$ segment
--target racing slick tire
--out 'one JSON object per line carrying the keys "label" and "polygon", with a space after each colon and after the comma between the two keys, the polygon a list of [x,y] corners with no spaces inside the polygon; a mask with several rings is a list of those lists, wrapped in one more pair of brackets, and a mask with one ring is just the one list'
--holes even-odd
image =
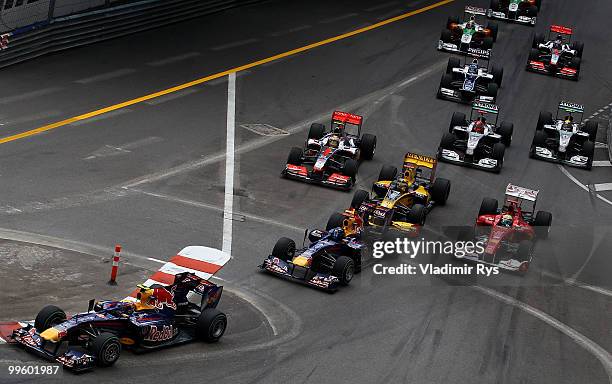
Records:
{"label": "racing slick tire", "polygon": [[500,66],[493,65],[492,68],[491,73],[493,76],[493,81],[499,86],[497,87],[501,87],[504,72],[503,71],[503,67],[498,67]]}
{"label": "racing slick tire", "polygon": [[486,50],[492,48],[494,40],[492,37],[488,36],[484,38],[482,42],[482,48]]}
{"label": "racing slick tire", "polygon": [[494,11],[499,11],[501,7],[500,6],[500,0],[491,0],[489,8],[493,10]]}
{"label": "racing slick tire", "polygon": [[295,254],[296,248],[296,244],[292,239],[285,237],[280,237],[277,241],[272,251],[272,256],[284,261],[288,261],[292,259]]}
{"label": "racing slick tire", "polygon": [[491,157],[496,160],[497,160],[497,167],[493,170],[497,173],[501,172],[501,171],[503,164],[505,152],[505,146],[504,144],[500,142],[501,143],[496,143],[493,145]]}
{"label": "racing slick tire", "polygon": [[452,74],[452,69],[461,67],[461,63],[459,58],[454,57],[450,57],[447,64],[446,71],[447,74]]}
{"label": "racing slick tire", "polygon": [[335,212],[336,213],[332,213],[332,214],[329,218],[326,225],[326,231],[328,231],[334,228],[339,228],[337,227],[343,228],[343,225],[345,218],[341,213]]}
{"label": "racing slick tire", "polygon": [[450,192],[451,184],[450,180],[443,178],[436,178],[436,179],[431,187],[430,191],[432,198],[437,205],[444,206],[448,198]]}
{"label": "racing slick tire", "polygon": [[498,88],[498,84],[494,82],[491,82],[487,84],[487,89],[486,93],[488,97],[489,96],[495,99],[497,98]]}
{"label": "racing slick tire", "polygon": [[491,36],[493,40],[493,42],[495,42],[497,41],[498,29],[498,24],[494,22],[488,22],[486,28],[489,29],[491,32]]}
{"label": "racing slick tire", "polygon": [[345,256],[339,256],[335,261],[332,270],[332,275],[338,277],[341,285],[345,286],[349,284],[352,279],[355,272],[355,264],[353,260],[349,257]]}
{"label": "racing slick tire", "polygon": [[[539,52],[538,47],[540,46],[538,45],[543,43],[545,38],[543,33],[536,33],[533,38],[532,47],[532,48],[536,49],[537,52]],[[531,59],[531,54],[530,57]]]}
{"label": "racing slick tire", "polygon": [[360,147],[361,153],[366,160],[371,160],[374,156],[376,148],[377,138],[375,135],[369,134],[363,134],[360,143]]}
{"label": "racing slick tire", "polygon": [[548,238],[551,224],[552,222],[552,213],[545,211],[537,211],[534,221],[535,232],[537,237],[544,240]]}
{"label": "racing slick tire", "polygon": [[114,364],[119,359],[121,352],[121,344],[119,339],[115,334],[108,332],[102,332],[94,338],[89,348],[96,360],[96,364],[101,367],[108,367]]}
{"label": "racing slick tire", "polygon": [[531,259],[531,255],[533,247],[533,245],[531,241],[527,240],[522,240],[519,244],[516,254],[517,260],[522,262],[527,261],[528,263]]}
{"label": "racing slick tire", "polygon": [[571,61],[569,66],[572,68],[576,69],[577,71],[580,69],[581,63],[581,59],[578,57],[572,57]]}
{"label": "racing slick tire", "polygon": [[378,180],[379,181],[391,181],[395,179],[397,175],[398,171],[397,167],[390,165],[383,165],[379,173]]}
{"label": "racing slick tire", "polygon": [[452,149],[454,144],[456,140],[456,136],[452,133],[444,133],[441,139],[440,146],[440,148],[445,149]]}
{"label": "racing slick tire", "polygon": [[323,124],[317,123],[312,123],[310,127],[308,135],[308,139],[320,140],[324,135],[325,131],[325,127]]}
{"label": "racing slick tire", "polygon": [[541,111],[539,114],[538,121],[536,126],[536,130],[542,130],[544,127],[544,125],[549,125],[553,124],[553,122],[552,113],[547,111]]}
{"label": "racing slick tire", "polygon": [[448,29],[450,29],[450,25],[453,24],[459,24],[459,18],[456,16],[449,16],[447,19],[447,25],[446,25]]}
{"label": "racing slick tire", "polygon": [[452,75],[450,74],[444,73],[440,81],[440,85],[437,94],[437,98],[438,98],[442,99],[444,96],[441,90],[441,88],[451,88],[452,86]]}
{"label": "racing slick tire", "polygon": [[347,159],[343,167],[343,174],[347,176],[354,180],[355,180],[358,170],[358,162],[355,160],[351,159]]}
{"label": "racing slick tire", "polygon": [[535,17],[537,14],[539,10],[539,9],[536,5],[532,5],[527,8],[527,15],[533,17]]}
{"label": "racing slick tire", "polygon": [[538,49],[533,48],[530,50],[529,57],[529,61],[539,61],[539,55],[540,53]]}
{"label": "racing slick tire", "polygon": [[441,33],[440,41],[441,39],[443,43],[448,43],[450,42],[452,38],[452,34],[450,30],[448,29],[443,29]]}
{"label": "racing slick tire", "polygon": [[598,129],[598,123],[594,121],[588,120],[590,121],[587,121],[582,129],[585,132],[589,134],[589,137],[590,141],[595,141]]}
{"label": "racing slick tire", "polygon": [[497,199],[489,198],[483,198],[479,211],[478,216],[487,215],[497,214],[498,210],[498,201]]}
{"label": "racing slick tire", "polygon": [[198,339],[211,343],[216,342],[222,337],[227,327],[227,316],[216,308],[206,308],[199,315],[196,326],[196,335]]}
{"label": "racing slick tire", "polygon": [[540,130],[535,132],[529,154],[530,157],[533,158],[535,157],[535,152],[536,146],[541,147],[545,147],[546,145],[547,135],[545,131],[544,130]]}
{"label": "racing slick tire", "polygon": [[302,161],[302,156],[303,152],[301,148],[296,147],[292,147],[288,156],[287,160],[287,164],[297,165],[301,165]]}
{"label": "racing slick tire", "polygon": [[[351,203],[351,208],[357,209],[361,206],[363,202],[369,199],[369,194],[366,190],[358,189],[354,194]],[[331,216],[330,219],[331,221]],[[329,220],[328,223],[329,225]]]}
{"label": "racing slick tire", "polygon": [[588,171],[589,170],[593,167],[592,166],[594,155],[595,146],[593,141],[588,140],[583,143],[582,150],[583,154],[587,157],[588,157],[587,163],[585,167]]}
{"label": "racing slick tire", "polygon": [[466,116],[464,113],[458,112],[454,112],[451,118],[451,121],[449,125],[449,132],[452,133],[455,126],[465,126],[466,122]]}
{"label": "racing slick tire", "polygon": [[507,121],[502,121],[498,130],[497,133],[501,135],[502,137],[502,142],[506,147],[510,147],[512,139],[513,129],[513,123],[505,122]]}
{"label": "racing slick tire", "polygon": [[56,306],[52,305],[45,305],[38,313],[35,319],[34,326],[39,333],[41,333],[51,327],[65,321],[67,317],[64,311],[60,308]]}
{"label": "racing slick tire", "polygon": [[406,221],[409,223],[413,224],[424,225],[426,216],[426,209],[424,205],[420,204],[414,204],[406,216]]}
{"label": "racing slick tire", "polygon": [[584,45],[582,42],[578,41],[574,41],[571,46],[571,49],[576,51],[576,56],[580,58],[582,58],[582,54]]}

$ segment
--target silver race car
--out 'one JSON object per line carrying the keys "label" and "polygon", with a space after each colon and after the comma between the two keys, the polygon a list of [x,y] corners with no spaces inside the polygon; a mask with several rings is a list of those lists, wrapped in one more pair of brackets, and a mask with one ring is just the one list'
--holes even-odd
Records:
{"label": "silver race car", "polygon": [[[499,107],[493,104],[474,101],[469,122],[463,113],[455,112],[452,117],[448,132],[443,135],[439,146],[437,156],[440,160],[457,164],[473,167],[500,173],[504,160],[505,148],[511,144],[513,129],[513,124],[503,121],[497,126]],[[486,115],[494,115],[494,120],[488,121]]]}
{"label": "silver race car", "polygon": [[551,161],[559,162],[591,170],[595,146],[594,142],[598,128],[598,123],[593,121],[582,122],[584,107],[576,103],[561,101],[558,106],[556,117],[554,119],[551,112],[541,111],[539,117],[530,152],[530,157]]}
{"label": "silver race car", "polygon": [[481,66],[478,59],[472,59],[470,63],[467,59],[461,60],[455,57],[451,57],[448,62],[446,72],[442,77],[437,95],[438,98],[465,103],[470,103],[474,101],[480,101],[490,103],[495,103],[497,97],[498,89],[501,85],[503,74],[503,68],[493,65],[491,68],[487,58],[487,66]]}

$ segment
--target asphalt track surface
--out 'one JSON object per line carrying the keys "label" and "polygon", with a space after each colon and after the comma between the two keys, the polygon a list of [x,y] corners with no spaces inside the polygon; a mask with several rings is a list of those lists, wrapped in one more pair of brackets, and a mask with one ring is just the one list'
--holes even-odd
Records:
{"label": "asphalt track surface", "polygon": [[[232,383],[321,382],[328,383],[607,383],[611,381],[610,276],[612,205],[576,185],[610,181],[612,167],[596,167],[590,172],[567,168],[575,183],[554,164],[529,159],[527,154],[539,110],[554,110],[559,98],[584,103],[589,114],[612,102],[608,16],[612,7],[606,0],[575,1],[544,2],[536,30],[553,23],[575,26],[577,38],[585,42],[581,79],[577,83],[525,72],[524,67],[533,28],[502,23],[493,59],[505,67],[504,83],[500,91],[501,118],[514,122],[515,134],[500,175],[443,164],[438,172],[453,181],[449,205],[433,211],[426,224],[435,231],[444,225],[467,225],[475,218],[482,196],[501,197],[508,181],[541,190],[540,207],[554,213],[552,237],[539,247],[535,264],[526,278],[510,275],[481,282],[382,276],[367,268],[346,288],[331,296],[257,272],[257,267],[281,235],[300,240],[305,227],[323,227],[330,213],[345,208],[353,195],[281,179],[279,175],[290,147],[302,144],[310,121],[328,121],[331,110],[340,107],[365,115],[365,131],[379,135],[375,160],[362,164],[357,185],[368,189],[383,164],[399,164],[406,150],[433,154],[454,110],[467,112],[469,108],[434,98],[448,56],[433,49],[447,16],[461,13],[465,2],[456,1],[383,27],[237,73],[234,202],[232,260],[219,275],[229,286],[247,295],[269,318],[257,332],[270,334],[268,341],[258,342],[246,337],[242,346],[234,337],[213,346],[192,345],[140,356],[125,353],[115,367],[77,376],[65,373],[61,382],[137,382],[166,380]],[[111,249],[114,243],[124,244],[129,262],[144,270],[155,270],[160,264],[145,257],[164,260],[188,243],[221,248],[225,177],[227,82],[224,78],[40,134],[0,145],[1,237],[68,248]],[[431,4],[427,1],[399,2],[312,2],[289,5],[277,0],[47,57],[1,71],[0,119],[2,138],[180,84],[349,31]],[[292,134],[271,138],[260,136],[241,126],[259,122],[286,130]],[[37,361],[33,357],[1,344],[1,361]],[[108,272],[76,257],[71,261],[89,272]],[[85,290],[71,300],[85,302],[94,294]],[[2,319],[11,318],[11,310],[3,305]],[[605,149],[599,149],[596,160],[606,160]],[[599,196],[612,200],[612,192],[602,191]],[[41,296],[38,305],[54,299]],[[224,309],[233,308],[231,295]]]}

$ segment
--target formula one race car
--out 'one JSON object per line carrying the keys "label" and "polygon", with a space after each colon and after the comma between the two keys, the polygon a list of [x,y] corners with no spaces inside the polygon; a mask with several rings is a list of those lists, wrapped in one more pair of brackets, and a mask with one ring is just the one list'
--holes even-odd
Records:
{"label": "formula one race car", "polygon": [[[308,233],[309,245],[296,250],[296,243],[291,239],[282,236],[276,243],[271,253],[259,267],[266,271],[287,279],[332,292],[337,290],[341,286],[345,286],[349,284],[355,273],[361,272],[361,251],[367,246],[360,240],[364,222],[355,211],[348,211],[344,214],[335,214],[330,217],[325,230],[314,229]],[[307,238],[305,233],[304,243]]]}
{"label": "formula one race car", "polygon": [[511,21],[533,26],[536,24],[537,16],[539,10],[541,6],[541,0],[490,0],[490,5],[486,15],[491,18]]}
{"label": "formula one race car", "polygon": [[479,65],[478,59],[473,59],[470,64],[464,59],[463,64],[459,58],[451,57],[448,62],[446,72],[442,77],[437,95],[436,97],[453,101],[469,103],[476,101],[495,103],[497,96],[498,89],[501,85],[503,77],[503,68],[493,65],[490,71],[487,58],[487,67]]}
{"label": "formula one race car", "polygon": [[53,305],[44,306],[36,317],[34,324],[15,329],[9,338],[9,342],[19,344],[28,350],[50,361],[56,362],[73,371],[91,370],[95,365],[104,367],[113,365],[119,358],[123,347],[139,352],[200,340],[211,342],[217,342],[224,333],[227,325],[226,315],[216,309],[224,288],[207,280],[231,258],[228,254],[212,248],[197,246],[190,246],[183,249],[127,298],[121,301],[90,301],[88,311],[67,317],[64,311]]}
{"label": "formula one race car", "polygon": [[378,180],[372,186],[372,196],[366,190],[356,190],[351,203],[351,208],[358,211],[364,222],[364,225],[380,229],[381,234],[385,234],[389,228],[397,229],[409,233],[418,234],[419,228],[424,224],[426,216],[436,205],[445,205],[449,195],[451,184],[449,180],[442,178],[436,178],[437,159],[431,157],[412,153],[407,153],[404,158],[402,172],[398,177],[398,171],[396,167],[388,165],[383,166],[379,174]]}
{"label": "formula one race car", "polygon": [[485,9],[472,6],[465,6],[464,21],[460,23],[458,17],[448,17],[446,28],[442,30],[440,39],[438,43],[437,49],[442,51],[455,52],[462,52],[472,56],[485,58],[490,57],[493,44],[497,40],[498,26],[496,23],[490,22],[485,26],[476,22],[476,16],[483,16],[487,14]]}
{"label": "formula one race car", "polygon": [[[472,106],[470,121],[467,120],[465,114],[458,112],[453,113],[448,133],[443,134],[438,150],[438,159],[453,163],[470,166],[499,173],[503,165],[505,150],[511,143],[514,124],[503,121],[498,127],[497,123],[499,110],[497,105],[479,102],[475,102]],[[488,121],[486,117],[487,113],[496,117],[493,121]]]}
{"label": "formula one race car", "polygon": [[[552,25],[548,33],[548,37],[545,39],[543,34],[535,34],[527,65],[527,70],[551,75],[578,81],[581,64],[581,60],[583,51],[583,43],[576,41],[571,42],[572,29],[562,26]],[[551,33],[557,33],[556,37],[552,40]]]}
{"label": "formula one race car", "polygon": [[530,152],[530,157],[559,162],[584,168],[591,169],[594,155],[595,144],[594,143],[598,129],[598,123],[590,120],[583,124],[582,120],[584,107],[578,104],[563,101],[559,103],[556,116],[553,120],[552,113],[544,111],[540,112]]}
{"label": "formula one race car", "polygon": [[373,158],[376,147],[376,136],[371,134],[361,134],[363,117],[338,110],[332,114],[331,131],[327,133],[324,125],[316,123],[311,125],[304,149],[293,147],[289,154],[286,167],[282,172],[281,176],[292,179],[334,187],[339,189],[350,190],[354,184],[360,160],[365,159],[369,160]]}
{"label": "formula one race car", "polygon": [[497,199],[487,198],[483,199],[476,222],[476,228],[472,227],[460,236],[465,240],[474,240],[483,242],[484,253],[474,253],[464,256],[466,259],[499,267],[511,271],[526,272],[533,257],[534,244],[536,240],[548,238],[553,215],[549,212],[543,211],[534,212],[539,191],[508,184],[504,204],[500,211]]}

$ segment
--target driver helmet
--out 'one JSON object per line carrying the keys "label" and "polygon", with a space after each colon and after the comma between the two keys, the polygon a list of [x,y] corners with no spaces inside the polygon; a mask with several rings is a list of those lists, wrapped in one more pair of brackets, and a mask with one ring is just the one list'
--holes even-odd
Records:
{"label": "driver helmet", "polygon": [[335,133],[339,133],[343,131],[344,129],[344,124],[341,122],[336,122],[333,126],[333,132]]}
{"label": "driver helmet", "polygon": [[336,135],[332,135],[328,140],[327,142],[328,146],[334,148],[338,148],[339,144],[339,137]]}
{"label": "driver helmet", "polygon": [[572,130],[572,126],[573,118],[571,115],[567,115],[569,116],[565,116],[563,122],[562,129],[566,131],[570,131]]}
{"label": "driver helmet", "polygon": [[474,28],[475,23],[475,19],[474,15],[471,15],[469,20],[466,24],[466,28],[470,29]]}
{"label": "driver helmet", "polygon": [[484,133],[485,129],[486,122],[486,118],[484,116],[480,116],[474,123],[472,129],[472,131],[479,133]]}
{"label": "driver helmet", "polygon": [[473,59],[472,63],[469,65],[468,69],[469,73],[473,74],[477,73],[478,67],[478,61],[477,59]]}
{"label": "driver helmet", "polygon": [[563,38],[561,34],[557,35],[555,40],[554,42],[554,46],[557,48],[561,47],[563,42]]}
{"label": "driver helmet", "polygon": [[142,284],[138,285],[139,290],[136,297],[138,299],[135,303],[137,311],[146,310],[155,309],[154,300],[155,299],[153,295],[154,291],[153,289]]}
{"label": "driver helmet", "polygon": [[329,231],[329,236],[331,240],[339,242],[340,241],[344,238],[345,234],[344,229],[339,227],[338,228],[334,228]]}
{"label": "driver helmet", "polygon": [[508,214],[504,214],[500,222],[500,225],[509,227],[510,226],[511,226],[513,222],[513,218],[512,215]]}

